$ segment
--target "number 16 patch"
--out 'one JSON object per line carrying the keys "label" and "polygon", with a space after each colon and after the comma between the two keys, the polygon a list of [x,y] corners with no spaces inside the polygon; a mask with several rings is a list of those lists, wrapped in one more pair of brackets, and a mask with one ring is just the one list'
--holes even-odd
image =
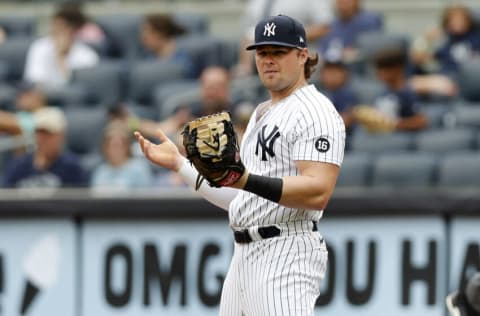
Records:
{"label": "number 16 patch", "polygon": [[323,153],[327,152],[330,148],[330,144],[329,141],[325,138],[321,137],[317,139],[315,143],[315,147],[319,152]]}

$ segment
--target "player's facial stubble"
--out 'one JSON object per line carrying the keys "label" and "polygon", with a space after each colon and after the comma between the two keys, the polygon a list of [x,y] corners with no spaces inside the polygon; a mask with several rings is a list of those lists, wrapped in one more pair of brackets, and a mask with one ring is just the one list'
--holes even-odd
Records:
{"label": "player's facial stubble", "polygon": [[264,85],[270,92],[277,93],[294,88],[304,81],[303,72],[304,64],[306,60],[306,56],[303,51],[291,48],[279,46],[265,46],[257,48],[255,59],[259,77]]}

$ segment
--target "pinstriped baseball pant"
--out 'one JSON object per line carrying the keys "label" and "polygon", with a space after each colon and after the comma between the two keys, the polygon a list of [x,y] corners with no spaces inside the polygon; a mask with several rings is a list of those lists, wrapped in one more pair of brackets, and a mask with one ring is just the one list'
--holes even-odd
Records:
{"label": "pinstriped baseball pant", "polygon": [[220,316],[313,316],[315,302],[320,293],[320,283],[325,274],[328,255],[325,243],[319,233],[310,231],[294,235],[281,236],[253,242],[246,244],[235,244],[234,254],[223,287],[220,308]]}

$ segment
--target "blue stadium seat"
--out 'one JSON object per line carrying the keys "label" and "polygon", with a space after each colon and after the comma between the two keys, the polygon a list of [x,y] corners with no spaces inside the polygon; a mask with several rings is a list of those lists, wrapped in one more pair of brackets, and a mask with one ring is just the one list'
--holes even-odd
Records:
{"label": "blue stadium seat", "polygon": [[351,80],[351,88],[355,93],[358,99],[358,104],[373,104],[375,98],[381,94],[385,89],[382,83],[375,79],[368,78],[364,76],[353,76]]}
{"label": "blue stadium seat", "polygon": [[208,16],[203,14],[189,13],[175,13],[173,16],[175,22],[184,28],[190,34],[207,34],[209,31],[209,21]]}
{"label": "blue stadium seat", "polygon": [[480,7],[478,6],[476,7],[471,7],[473,20],[474,20],[474,23],[477,29],[480,30]]}
{"label": "blue stadium seat", "polygon": [[373,168],[372,185],[376,187],[389,188],[409,188],[428,187],[432,185],[434,181],[437,162],[436,158],[434,154],[410,152],[412,153],[381,154],[374,163]]}
{"label": "blue stadium seat", "polygon": [[101,61],[97,66],[80,69],[74,71],[72,79],[72,84],[80,86],[87,92],[87,99],[83,101],[92,104],[101,104],[109,106],[116,103],[123,97],[122,92],[122,88],[124,72],[123,66],[121,63],[112,61]]}
{"label": "blue stadium seat", "polygon": [[87,92],[85,88],[79,85],[70,84],[58,89],[45,92],[47,99],[47,103],[51,105],[62,107],[67,107],[73,105],[75,106],[79,104],[84,104],[86,101],[88,96]]}
{"label": "blue stadium seat", "polygon": [[16,82],[22,79],[24,71],[26,60],[27,53],[30,46],[32,42],[32,38],[17,37],[19,38],[14,38],[8,39],[0,45],[0,62],[5,63],[8,67],[7,75],[7,79],[11,82]]}
{"label": "blue stadium seat", "polygon": [[5,84],[0,84],[0,110],[12,111],[16,111],[15,103],[16,95],[17,91],[16,90],[13,86]]}
{"label": "blue stadium seat", "polygon": [[139,37],[140,27],[143,17],[137,14],[110,14],[95,17],[94,21],[102,28],[105,33],[108,42],[107,55],[108,57],[117,58],[122,58],[128,60],[134,59],[137,55],[140,47]]}
{"label": "blue stadium seat", "polygon": [[219,59],[218,64],[226,68],[230,69],[237,64],[239,58],[239,54],[240,44],[238,40],[234,39],[222,39],[219,43]]}
{"label": "blue stadium seat", "polygon": [[153,97],[154,91],[158,86],[175,81],[185,79],[185,68],[183,64],[152,60],[147,60],[145,61],[139,61],[133,64],[132,64],[128,81],[128,99],[131,105],[131,107],[137,115],[154,119],[158,119],[158,113],[153,103]]}
{"label": "blue stadium seat", "polygon": [[199,85],[197,80],[179,80],[177,81],[169,82],[158,86],[154,88],[153,95],[153,102],[157,108],[158,114],[158,119],[163,119],[170,115],[174,109],[169,108],[164,106],[166,101],[167,101],[173,97],[194,91],[198,90]]}
{"label": "blue stadium seat", "polygon": [[458,85],[460,89],[460,94],[463,99],[469,102],[480,102],[480,82],[478,81],[478,77],[480,73],[480,60],[473,59],[460,65],[458,77]]}
{"label": "blue stadium seat", "polygon": [[337,187],[361,187],[369,185],[371,178],[372,158],[369,154],[363,153],[351,153],[345,155],[339,175],[337,181]]}
{"label": "blue stadium seat", "polygon": [[480,150],[475,152],[469,152],[453,153],[446,156],[440,161],[439,168],[438,186],[443,187],[461,187],[463,186],[480,187]]}
{"label": "blue stadium seat", "polygon": [[0,26],[4,29],[6,33],[8,38],[17,37],[27,37],[31,38],[36,36],[36,32],[37,20],[34,16],[20,15],[2,15],[0,18]]}
{"label": "blue stadium seat", "polygon": [[365,152],[374,153],[406,151],[412,149],[414,133],[406,133],[377,134],[371,134],[358,129],[354,131],[351,140],[351,150],[354,152]]}
{"label": "blue stadium seat", "polygon": [[480,105],[475,105],[459,104],[453,108],[453,115],[455,119],[455,123],[457,126],[468,127],[480,128]]}
{"label": "blue stadium seat", "polygon": [[100,144],[102,139],[103,131],[106,121],[106,109],[101,107],[93,108],[83,105],[78,105],[78,106],[67,108],[65,110],[65,114],[68,122],[66,143],[69,150],[78,155],[84,155],[100,151]]}
{"label": "blue stadium seat", "polygon": [[432,152],[442,154],[444,153],[462,150],[471,150],[475,149],[476,134],[473,129],[463,128],[456,129],[448,129],[430,130],[419,132],[415,138],[415,148],[419,151]]}
{"label": "blue stadium seat", "polygon": [[375,79],[376,77],[373,66],[371,62],[378,53],[383,50],[397,48],[406,53],[408,52],[409,44],[409,39],[408,35],[395,33],[379,31],[371,31],[359,34],[355,41],[354,45],[358,50],[358,57],[356,61],[350,64],[350,68],[353,72],[361,75],[365,77]]}
{"label": "blue stadium seat", "polygon": [[376,31],[371,32],[361,33],[358,37],[355,44],[359,51],[360,55],[363,59],[370,60],[379,52],[386,49],[399,49],[407,53],[409,48],[409,37],[404,34],[397,34],[388,32]]}
{"label": "blue stadium seat", "polygon": [[182,37],[177,40],[177,49],[186,51],[188,53],[192,60],[194,68],[192,72],[191,76],[195,78],[199,76],[203,69],[212,65],[222,65],[222,58],[219,56],[222,52],[222,40],[206,35],[188,35]]}
{"label": "blue stadium seat", "polygon": [[427,116],[428,120],[428,129],[436,129],[445,126],[445,116],[449,111],[451,107],[450,105],[443,103],[417,103],[422,112]]}

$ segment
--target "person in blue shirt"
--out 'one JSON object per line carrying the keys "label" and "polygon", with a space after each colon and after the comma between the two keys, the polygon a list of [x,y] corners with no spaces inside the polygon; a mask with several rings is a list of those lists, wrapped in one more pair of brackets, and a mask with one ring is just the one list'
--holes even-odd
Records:
{"label": "person in blue shirt", "polygon": [[362,111],[371,115],[365,119],[365,115],[360,115],[357,108],[353,110],[355,120],[372,132],[376,129],[369,124],[376,124],[380,121],[383,121],[381,125],[383,130],[386,125],[389,131],[414,131],[424,129],[428,124],[428,120],[425,114],[420,111],[417,100],[417,94],[414,89],[410,84],[406,74],[407,56],[404,51],[397,49],[387,49],[379,52],[375,57],[374,62],[377,75],[380,81],[384,84],[385,88],[383,92],[377,96],[369,112]]}
{"label": "person in blue shirt", "polygon": [[5,173],[4,182],[4,187],[29,188],[45,188],[78,187],[86,185],[86,175],[77,158],[73,155],[64,151],[65,134],[67,126],[66,118],[60,109],[53,107],[46,107],[36,111],[34,115],[35,131],[35,140],[36,146],[33,153],[29,153],[13,159],[7,168]]}
{"label": "person in blue shirt", "polygon": [[458,4],[446,7],[442,15],[441,25],[427,31],[413,41],[411,54],[414,67],[415,73],[422,74],[436,73],[446,75],[455,79],[460,66],[474,58],[480,56],[480,31],[476,29],[472,12],[468,7]]}
{"label": "person in blue shirt", "polygon": [[93,172],[91,178],[91,187],[95,189],[105,189],[109,190],[128,189],[136,189],[149,187],[152,182],[152,171],[149,165],[145,160],[132,156],[131,147],[131,135],[127,125],[123,122],[118,120],[114,120],[105,128],[102,147],[104,162],[99,165]]}
{"label": "person in blue shirt", "polygon": [[383,30],[383,21],[381,16],[374,12],[363,9],[361,5],[361,0],[336,0],[336,17],[330,26],[330,30],[318,43],[319,52],[321,56],[341,55],[343,60],[352,61],[356,59],[357,55],[355,47],[355,42],[359,35],[366,32]]}
{"label": "person in blue shirt", "polygon": [[347,65],[341,59],[332,59],[324,61],[319,72],[319,90],[325,94],[331,101],[344,120],[348,132],[353,122],[350,109],[358,103],[358,100],[355,92],[352,88],[349,80],[350,76],[350,72]]}
{"label": "person in blue shirt", "polygon": [[443,29],[446,35],[445,42],[435,52],[434,56],[441,65],[441,72],[447,74],[455,74],[458,70],[459,65],[469,61],[476,56],[480,56],[480,33],[475,27],[471,11],[466,6],[457,5],[449,7],[445,10],[442,22]]}

